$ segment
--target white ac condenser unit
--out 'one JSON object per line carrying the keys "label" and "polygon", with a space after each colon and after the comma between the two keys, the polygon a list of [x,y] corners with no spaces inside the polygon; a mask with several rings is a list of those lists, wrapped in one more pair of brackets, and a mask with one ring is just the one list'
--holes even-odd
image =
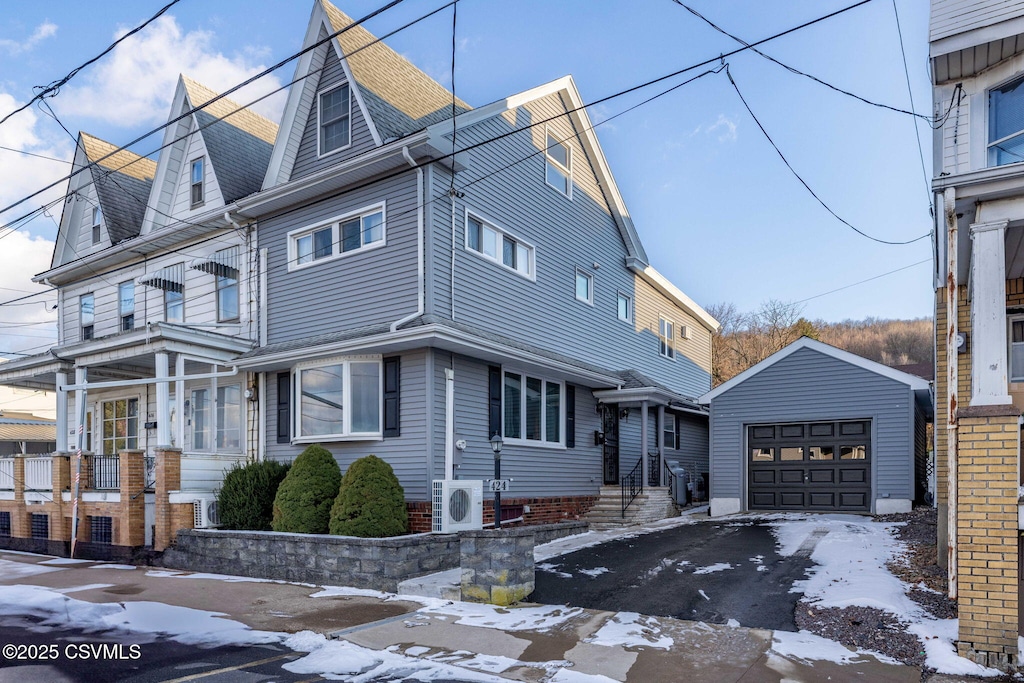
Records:
{"label": "white ac condenser unit", "polygon": [[212,497],[196,499],[193,503],[194,509],[194,528],[200,529],[216,527],[220,525],[220,520],[217,507],[217,498]]}
{"label": "white ac condenser unit", "polygon": [[447,533],[466,530],[481,529],[483,516],[483,480],[434,480],[432,488],[432,532]]}

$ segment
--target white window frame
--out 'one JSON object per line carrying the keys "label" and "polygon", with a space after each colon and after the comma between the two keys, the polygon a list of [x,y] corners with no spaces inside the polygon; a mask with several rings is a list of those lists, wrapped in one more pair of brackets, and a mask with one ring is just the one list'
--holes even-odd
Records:
{"label": "white window frame", "polygon": [[[536,250],[534,246],[477,212],[466,207],[464,214],[464,248],[468,253],[500,266],[504,269],[530,281],[536,281]],[[469,223],[471,218],[481,223],[484,227],[492,229],[498,234],[498,243],[495,257],[492,257],[481,250],[479,251],[471,247],[469,239],[470,234]],[[503,241],[506,237],[526,249],[528,256],[528,272],[524,273],[504,263],[503,256]]]}
{"label": "white window frame", "polygon": [[[292,371],[292,382],[294,389],[294,397],[292,409],[291,444],[355,441],[383,441],[384,399],[384,378],[383,355],[368,355],[341,356],[296,364]],[[321,434],[305,436],[301,434],[302,402],[302,371],[333,365],[343,365],[342,382],[343,432],[339,434]],[[351,392],[351,363],[378,363],[378,430],[374,432],[353,432],[351,426],[352,412],[350,408]]]}
{"label": "white window frame", "polygon": [[[312,226],[295,229],[287,233],[287,242],[288,272],[296,271],[387,246],[387,220],[386,201],[381,201],[318,223]],[[341,251],[341,225],[357,217],[361,218],[380,212],[381,216],[381,239],[361,246],[349,251]],[[332,230],[331,254],[305,263],[298,263],[298,240],[303,237],[328,227]]]}
{"label": "white window frame", "polygon": [[[135,316],[137,307],[136,304],[136,289],[134,280],[128,280],[118,284],[117,288],[118,308],[118,329],[120,332],[134,330],[136,326],[136,321]],[[131,287],[132,295],[131,310],[125,309],[125,302],[122,293],[122,287]],[[131,315],[131,326],[126,328],[126,319]]]}
{"label": "white window frame", "polygon": [[[194,209],[204,205],[206,197],[205,189],[206,169],[205,158],[202,156],[190,159],[189,168],[189,189],[190,209]],[[195,182],[194,177],[195,166],[198,162],[200,169],[200,177],[199,182]],[[197,202],[194,198],[196,185],[199,189],[200,197]]]}
{"label": "white window frame", "polygon": [[[595,295],[594,289],[595,283],[595,279],[593,274],[580,267],[576,267],[574,274],[574,296],[577,301],[593,306]],[[588,298],[584,299],[579,297],[577,285],[577,281],[580,276],[585,277],[588,281]]]}
{"label": "white window frame", "polygon": [[[540,377],[535,373],[531,373],[512,367],[501,367],[501,430],[504,443],[514,445],[562,450],[566,449],[565,441],[566,435],[566,391],[564,382]],[[519,375],[521,381],[520,400],[520,434],[526,434],[526,379],[530,378],[541,381],[541,440],[534,440],[523,437],[517,438],[505,436],[505,374]],[[559,438],[558,442],[546,440],[547,423],[546,418],[546,398],[548,385],[556,385],[560,387],[559,400]]]}
{"label": "white window frame", "polygon": [[[244,395],[245,389],[241,382],[237,381],[220,383],[215,379],[207,383],[189,384],[186,389],[189,403],[187,426],[190,452],[218,454],[241,454],[246,450],[247,402]],[[222,448],[218,446],[218,435],[220,428],[218,413],[220,407],[218,398],[220,390],[237,386],[239,398],[238,406],[239,444],[237,448]],[[201,449],[195,446],[195,420],[196,408],[193,393],[204,390],[208,393],[208,418],[206,428],[207,443]],[[172,440],[175,435],[172,430]],[[174,402],[170,401],[173,407]]]}
{"label": "white window frame", "polygon": [[[568,139],[562,140],[556,135],[552,134],[549,126],[545,126],[544,141],[543,140],[545,161],[544,172],[544,181],[547,186],[555,190],[562,196],[572,201],[573,191],[573,175],[572,171],[573,163],[573,151],[571,145],[568,144]],[[548,142],[549,137],[566,149],[567,155],[568,167],[564,166],[559,162],[551,157]],[[557,170],[563,173],[566,177],[566,191],[550,183],[547,176],[549,164],[553,165]]]}
{"label": "white window frame", "polygon": [[[1014,345],[1013,338],[1013,322],[1024,322],[1024,315],[1013,315],[1007,317],[1007,352],[1009,383],[1024,383],[1024,368],[1019,368],[1019,373],[1015,372],[1016,369],[1013,362],[1013,349]],[[1024,342],[1018,342],[1017,344],[1024,346]]]}
{"label": "white window frame", "polygon": [[102,209],[98,206],[92,207],[92,217],[91,236],[92,244],[95,245],[99,244],[102,240],[101,230],[102,222]]}
{"label": "white window frame", "polygon": [[[314,102],[317,115],[317,146],[318,158],[323,158],[349,148],[353,143],[353,128],[352,124],[353,112],[353,103],[352,88],[350,83],[346,82],[342,83],[337,83],[333,85],[322,89],[317,92]],[[332,92],[343,87],[347,88],[348,92],[348,127],[349,131],[347,144],[322,153],[322,134],[325,123],[333,123],[333,120],[325,122],[321,120],[321,96]]]}
{"label": "white window frame", "polygon": [[[617,293],[616,306],[616,313],[618,320],[629,323],[633,323],[634,312],[633,301],[632,297],[620,291]],[[626,317],[622,316],[619,310],[619,302],[624,300],[626,303]]]}
{"label": "white window frame", "polygon": [[[116,441],[116,437],[109,439],[105,439],[104,426],[109,421],[105,419],[104,406],[108,403],[126,402],[126,413],[128,401],[135,400],[137,407],[135,418],[136,426],[134,438],[136,442],[134,446],[126,445],[126,450],[134,450],[142,448],[145,440],[144,425],[145,419],[143,414],[145,407],[141,395],[137,394],[127,394],[105,397],[98,401],[93,416],[94,421],[92,425],[93,432],[92,446],[99,448],[93,453],[99,455],[117,455],[117,452],[109,454],[105,453],[105,441]],[[126,414],[125,420],[131,419]],[[126,441],[133,437],[125,437]],[[115,417],[113,421],[120,419]]]}
{"label": "white window frame", "polygon": [[670,360],[675,360],[676,355],[675,336],[676,325],[674,321],[663,316],[659,316],[659,326],[658,330],[659,348],[659,355]]}
{"label": "white window frame", "polygon": [[1024,136],[1024,128],[1012,134],[994,141],[990,141],[992,93],[996,90],[1018,82],[1024,88],[1024,75],[1018,73],[986,89],[985,94],[985,110],[984,114],[985,128],[985,168],[997,168],[1015,164],[1024,163],[1024,158],[1001,164],[996,164],[991,161],[991,153],[994,146],[999,145],[1017,137]]}
{"label": "white window frame", "polygon": [[[95,292],[88,292],[79,295],[79,328],[81,341],[88,341],[95,338]],[[90,321],[88,325],[85,324],[85,319],[83,315],[84,308],[83,301],[88,296],[92,302],[92,309]],[[85,332],[86,328],[90,328],[90,335],[89,339],[85,339]]]}

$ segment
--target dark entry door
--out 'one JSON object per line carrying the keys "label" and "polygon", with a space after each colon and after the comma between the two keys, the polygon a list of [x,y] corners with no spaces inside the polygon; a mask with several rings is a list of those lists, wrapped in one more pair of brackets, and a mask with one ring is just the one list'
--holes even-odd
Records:
{"label": "dark entry door", "polygon": [[619,484],[619,415],[617,406],[611,405],[602,405],[602,431],[604,436],[603,453],[604,485],[610,485]]}
{"label": "dark entry door", "polygon": [[871,499],[870,469],[871,463],[871,424],[869,420],[794,424],[759,425],[748,427],[748,509],[765,509],[870,511]]}

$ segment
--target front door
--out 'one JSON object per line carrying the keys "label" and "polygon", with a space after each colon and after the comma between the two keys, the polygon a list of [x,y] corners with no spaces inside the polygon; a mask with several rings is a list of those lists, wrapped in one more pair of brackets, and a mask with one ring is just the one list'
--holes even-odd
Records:
{"label": "front door", "polygon": [[619,417],[617,405],[602,405],[602,431],[604,435],[603,457],[604,485],[610,485],[619,484]]}

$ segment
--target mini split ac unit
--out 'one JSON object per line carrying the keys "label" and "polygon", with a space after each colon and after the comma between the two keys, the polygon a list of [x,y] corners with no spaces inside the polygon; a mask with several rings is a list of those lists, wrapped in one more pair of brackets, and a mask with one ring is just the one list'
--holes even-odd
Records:
{"label": "mini split ac unit", "polygon": [[445,533],[482,528],[483,506],[483,482],[479,480],[434,480],[432,490],[432,531]]}
{"label": "mini split ac unit", "polygon": [[194,510],[194,527],[199,529],[216,527],[220,525],[220,521],[217,506],[217,499],[213,497],[197,499],[193,502]]}

